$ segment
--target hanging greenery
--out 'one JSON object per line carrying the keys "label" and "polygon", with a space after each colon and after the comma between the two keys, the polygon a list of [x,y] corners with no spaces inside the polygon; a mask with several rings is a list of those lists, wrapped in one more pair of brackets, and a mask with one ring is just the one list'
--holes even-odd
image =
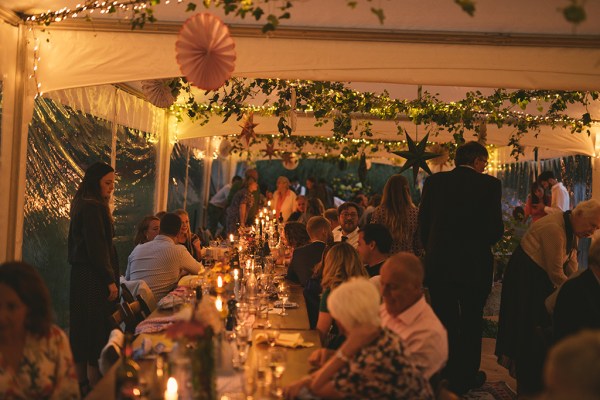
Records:
{"label": "hanging greenery", "polygon": [[[326,151],[337,150],[346,157],[352,157],[369,148],[370,152],[401,150],[404,132],[398,125],[398,141],[381,141],[373,138],[372,120],[400,121],[407,120],[417,125],[424,125],[433,143],[440,132],[446,131],[452,134],[456,145],[463,143],[465,131],[473,131],[478,135],[486,123],[514,128],[507,145],[512,146],[512,155],[516,157],[524,152],[519,140],[526,134],[538,135],[542,126],[568,129],[573,133],[590,132],[592,120],[587,108],[590,102],[598,99],[599,92],[535,90],[516,90],[496,89],[491,95],[485,95],[478,91],[467,92],[464,99],[453,102],[444,102],[435,94],[424,92],[416,100],[392,99],[388,93],[359,92],[340,82],[292,81],[273,79],[261,79],[249,80],[234,78],[229,81],[221,91],[203,93],[209,99],[204,102],[197,102],[188,84],[180,83],[189,96],[187,104],[172,108],[177,114],[185,113],[200,124],[206,124],[210,118],[221,117],[224,123],[233,117],[239,120],[250,113],[278,118],[278,133],[275,137],[255,136],[248,141],[241,142],[237,136],[231,138],[235,151],[247,150],[250,145],[275,140],[293,145],[300,156],[307,156],[303,150],[307,144],[315,145]],[[290,111],[314,117],[316,127],[333,122],[332,135],[327,138],[303,136],[294,133],[290,121]],[[567,106],[580,103],[587,111],[576,119],[566,114]],[[251,105],[256,97],[267,98],[261,106]],[[292,92],[296,93],[294,100],[295,110],[291,109]],[[536,114],[526,112],[527,107],[535,107]]]}
{"label": "hanging greenery", "polygon": [[[154,12],[154,7],[161,4],[161,0],[115,0],[111,1],[95,0],[88,0],[72,8],[66,7],[61,9],[38,14],[22,14],[21,16],[24,20],[43,25],[48,25],[70,18],[83,17],[91,21],[95,10],[99,14],[125,13],[131,23],[132,29],[142,29],[146,23],[152,23],[157,22]],[[221,8],[226,15],[231,15],[241,19],[251,18],[257,21],[266,21],[262,27],[262,32],[265,33],[276,30],[282,20],[291,19],[291,12],[295,1],[265,0],[258,2],[251,0],[164,0],[163,5],[184,6],[186,12],[195,12],[200,5],[207,9],[212,7]],[[586,0],[567,0],[565,7],[557,9],[567,21],[575,26],[586,20],[587,16],[584,5]],[[476,0],[453,0],[467,14],[474,17],[476,10]],[[369,7],[370,11],[382,25],[385,20],[385,13],[383,7]],[[353,9],[357,7],[359,0],[346,0],[346,5]],[[270,12],[269,4],[274,4],[275,12]],[[372,4],[374,0],[362,0],[367,3]]]}

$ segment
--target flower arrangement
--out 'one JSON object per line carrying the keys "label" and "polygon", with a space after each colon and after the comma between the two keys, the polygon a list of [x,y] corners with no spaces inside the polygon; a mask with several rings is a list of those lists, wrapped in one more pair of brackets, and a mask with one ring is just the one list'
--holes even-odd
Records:
{"label": "flower arrangement", "polygon": [[223,331],[223,324],[221,316],[215,307],[214,301],[207,296],[197,306],[190,321],[179,321],[171,325],[166,332],[167,337],[181,341],[185,346],[187,356],[190,360],[192,369],[192,376],[193,400],[213,400],[217,399],[216,384],[216,370],[215,337]]}

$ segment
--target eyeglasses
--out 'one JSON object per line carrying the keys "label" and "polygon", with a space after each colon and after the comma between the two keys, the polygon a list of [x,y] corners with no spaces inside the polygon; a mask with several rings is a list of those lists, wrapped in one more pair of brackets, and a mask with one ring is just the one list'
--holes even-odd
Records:
{"label": "eyeglasses", "polygon": [[342,212],[340,215],[344,218],[356,218],[358,217],[358,213],[354,213]]}

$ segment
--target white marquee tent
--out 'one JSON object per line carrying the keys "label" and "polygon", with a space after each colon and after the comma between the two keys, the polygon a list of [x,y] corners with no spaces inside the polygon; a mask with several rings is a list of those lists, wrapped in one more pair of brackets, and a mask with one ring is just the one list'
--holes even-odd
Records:
{"label": "white marquee tent", "polygon": [[[466,14],[451,0],[399,0],[359,1],[356,9],[351,9],[345,0],[296,0],[290,18],[274,32],[264,36],[260,31],[261,22],[222,15],[221,10],[211,10],[228,24],[236,44],[237,57],[234,77],[324,80],[350,82],[358,90],[379,91],[386,89],[396,98],[416,98],[417,84],[449,101],[462,98],[467,90],[498,87],[532,89],[600,90],[600,2],[586,2],[587,19],[574,29],[557,10],[570,4],[567,0],[504,1],[478,0],[475,18]],[[213,137],[240,132],[235,120],[225,124],[216,119],[202,127],[187,121],[178,123],[162,109],[157,108],[122,87],[131,88],[136,84],[120,85],[145,79],[167,78],[181,75],[175,59],[175,42],[181,24],[193,14],[185,12],[185,3],[175,1],[157,6],[155,14],[159,22],[134,31],[122,14],[101,15],[95,12],[91,23],[77,17],[32,30],[15,13],[54,10],[77,5],[75,0],[0,0],[0,72],[3,94],[0,154],[0,260],[19,258],[22,242],[27,132],[38,82],[45,96],[126,126],[158,135],[158,169],[155,207],[160,208],[165,205],[170,148],[174,135],[180,140],[201,138],[205,146],[216,146]],[[561,154],[581,154],[594,157],[593,196],[600,196],[597,155],[600,145],[595,140],[600,125],[594,123],[591,136],[544,128],[538,137],[525,137],[522,142],[528,148],[538,147],[542,158]],[[312,118],[299,118],[297,130],[306,135],[328,135],[328,127],[315,128]],[[488,143],[504,147],[511,132],[489,126]],[[394,122],[375,122],[374,127],[377,137],[391,139],[397,132]],[[260,121],[259,134],[276,133],[276,123],[266,118]],[[383,26],[369,10],[372,6],[384,8],[385,20]],[[594,102],[589,110],[594,120],[600,120],[600,105]],[[262,4],[268,12],[276,13],[277,0]],[[506,159],[508,152],[501,149],[499,157]],[[581,115],[582,110],[572,109],[573,115]]]}

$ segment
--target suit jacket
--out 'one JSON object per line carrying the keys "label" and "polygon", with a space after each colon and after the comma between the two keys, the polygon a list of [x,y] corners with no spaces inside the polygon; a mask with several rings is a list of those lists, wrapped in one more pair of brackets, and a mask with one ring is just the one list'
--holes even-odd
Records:
{"label": "suit jacket", "polygon": [[325,248],[325,243],[317,241],[294,249],[286,278],[294,282],[299,283],[304,287],[313,273],[313,269],[316,264],[321,261],[322,255]]}
{"label": "suit jacket", "polygon": [[600,284],[589,268],[574,278],[566,281],[559,291],[554,312],[554,333],[555,339],[559,340],[567,336],[585,328],[600,328]]}
{"label": "suit jacket", "polygon": [[504,230],[501,205],[501,182],[495,177],[479,173],[471,168],[460,166],[451,171],[438,173],[429,177],[424,184],[418,219],[421,239],[426,251],[425,262],[427,283],[447,283],[476,288],[489,288],[492,282],[493,262],[491,246],[502,237]]}

